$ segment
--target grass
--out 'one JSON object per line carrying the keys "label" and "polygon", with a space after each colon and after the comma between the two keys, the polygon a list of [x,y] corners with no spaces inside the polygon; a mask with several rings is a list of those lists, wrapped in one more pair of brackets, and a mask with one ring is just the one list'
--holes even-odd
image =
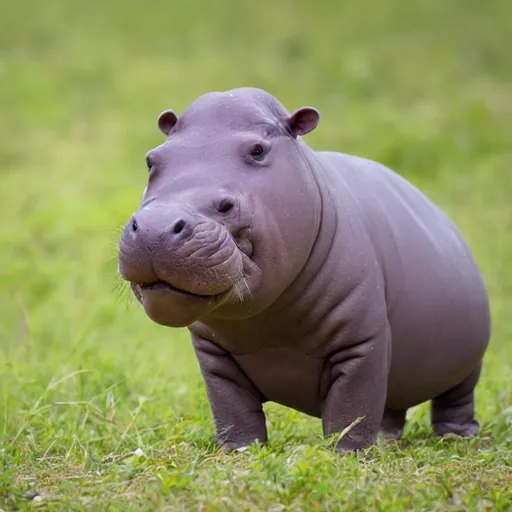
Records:
{"label": "grass", "polygon": [[[5,510],[188,510],[285,511],[334,510],[512,510],[512,200],[512,115],[511,3],[506,0],[342,2],[224,0],[214,3],[176,1],[42,2],[1,0],[0,35],[0,413],[0,509]],[[493,337],[477,394],[477,409],[482,428],[480,439],[436,439],[431,435],[426,404],[412,410],[403,441],[393,444],[380,443],[363,455],[338,456],[321,436],[319,421],[273,404],[266,405],[271,443],[232,455],[221,454],[213,442],[213,427],[202,381],[187,333],[153,325],[123,290],[116,289],[116,245],[119,229],[135,208],[145,184],[144,152],[163,140],[156,128],[156,115],[167,107],[180,112],[201,92],[251,84],[269,89],[291,109],[308,103],[321,109],[321,126],[307,139],[313,147],[363,155],[386,163],[422,188],[452,216],[470,242],[490,292],[493,316]]]}

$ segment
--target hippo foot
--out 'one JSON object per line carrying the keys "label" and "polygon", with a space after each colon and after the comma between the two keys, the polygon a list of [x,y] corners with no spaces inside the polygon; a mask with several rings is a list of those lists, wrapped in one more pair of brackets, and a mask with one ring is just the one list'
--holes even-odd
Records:
{"label": "hippo foot", "polygon": [[336,445],[335,450],[338,453],[352,453],[356,452],[361,449],[361,447],[357,445],[353,445],[345,443],[338,442]]}
{"label": "hippo foot", "polygon": [[475,420],[471,420],[473,421],[467,423],[461,424],[446,422],[433,423],[433,429],[435,434],[442,437],[447,435],[452,434],[463,437],[474,437],[478,436],[479,432],[479,423]]}
{"label": "hippo foot", "polygon": [[251,445],[249,444],[241,444],[228,442],[226,443],[221,444],[221,449],[224,453],[228,454],[234,452],[242,452],[246,450]]}
{"label": "hippo foot", "polygon": [[397,441],[401,439],[403,432],[405,424],[406,418],[406,410],[394,410],[386,409],[382,421],[380,430],[384,440],[389,441]]}
{"label": "hippo foot", "polygon": [[396,429],[394,430],[381,430],[381,434],[384,441],[387,442],[397,441],[401,440],[403,433],[403,429]]}
{"label": "hippo foot", "polygon": [[335,451],[339,453],[350,453],[357,452],[364,449],[368,448],[374,441],[374,439],[370,442],[359,437],[361,436],[353,437],[345,436],[340,439],[336,444]]}
{"label": "hippo foot", "polygon": [[224,442],[220,444],[220,447],[223,452],[227,454],[235,452],[243,452],[247,450],[250,446],[257,443],[261,445],[266,444],[265,441],[259,440],[261,439],[257,439],[249,442]]}
{"label": "hippo foot", "polygon": [[458,385],[432,400],[431,413],[431,422],[435,434],[439,436],[444,436],[451,434],[463,437],[474,437],[479,435],[479,425],[474,416],[474,390],[479,378],[481,366],[479,365],[471,374]]}

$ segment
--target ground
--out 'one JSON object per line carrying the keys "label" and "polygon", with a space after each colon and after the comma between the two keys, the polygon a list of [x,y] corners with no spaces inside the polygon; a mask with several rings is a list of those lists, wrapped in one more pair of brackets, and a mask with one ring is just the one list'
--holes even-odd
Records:
{"label": "ground", "polygon": [[[162,1],[16,2],[1,0],[0,35],[0,411],[0,510],[43,508],[50,510],[234,510],[238,511],[383,510],[512,510],[512,182],[512,59],[511,1],[439,0],[360,2],[284,0],[201,2],[197,0]],[[360,455],[338,455],[321,436],[320,421],[273,404],[267,405],[270,445],[231,455],[222,454],[213,442],[213,424],[198,368],[186,331],[161,328],[148,320],[116,278],[116,245],[120,229],[136,206],[146,182],[145,152],[164,140],[156,127],[157,114],[168,107],[180,112],[202,92],[244,85],[261,86],[278,96],[290,110],[309,104],[321,110],[321,125],[306,139],[314,148],[350,152],[384,162],[424,190],[456,221],[470,244],[486,281],[492,303],[493,335],[477,394],[477,412],[482,428],[479,439],[435,439],[430,432],[427,403],[411,411],[403,442],[379,445]]]}

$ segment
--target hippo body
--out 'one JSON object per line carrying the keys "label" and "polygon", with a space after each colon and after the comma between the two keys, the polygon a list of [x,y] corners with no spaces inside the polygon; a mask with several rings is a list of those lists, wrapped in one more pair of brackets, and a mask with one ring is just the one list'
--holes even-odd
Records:
{"label": "hippo body", "polygon": [[290,115],[276,99],[259,89],[238,89],[202,96],[179,118],[169,110],[161,115],[158,126],[169,137],[163,145],[149,153],[150,179],[139,210],[126,226],[120,245],[120,273],[129,282],[151,319],[164,325],[189,327],[211,405],[219,441],[227,451],[268,437],[261,403],[273,401],[321,418],[326,436],[351,428],[338,442],[339,451],[359,449],[373,444],[379,431],[392,438],[401,437],[407,408],[432,399],[432,423],[436,434],[477,435],[479,426],[474,417],[474,392],[491,331],[487,293],[473,257],[456,227],[435,204],[402,177],[376,162],[340,153],[312,151],[300,138],[318,125],[318,111],[307,106]]}

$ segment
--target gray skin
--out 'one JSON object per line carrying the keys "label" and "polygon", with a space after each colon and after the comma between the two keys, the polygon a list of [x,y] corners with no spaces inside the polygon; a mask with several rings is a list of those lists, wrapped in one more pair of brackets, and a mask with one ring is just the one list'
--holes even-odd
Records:
{"label": "gray skin", "polygon": [[119,246],[119,269],[152,320],[168,327],[189,327],[216,425],[217,439],[226,451],[268,439],[262,403],[270,400],[322,419],[325,436],[351,429],[337,442],[338,451],[351,451],[372,445],[380,431],[397,440],[402,434],[407,408],[431,399],[432,426],[436,434],[478,435],[479,427],[474,415],[474,392],[490,333],[490,317],[487,293],[472,255],[455,226],[440,209],[405,179],[374,161],[339,153],[313,151],[300,138],[318,126],[319,112],[307,106],[291,115],[273,96],[259,89],[244,88],[202,95],[179,118],[171,111],[162,112],[157,122],[167,141],[148,153],[149,180],[139,208],[126,225]]}

